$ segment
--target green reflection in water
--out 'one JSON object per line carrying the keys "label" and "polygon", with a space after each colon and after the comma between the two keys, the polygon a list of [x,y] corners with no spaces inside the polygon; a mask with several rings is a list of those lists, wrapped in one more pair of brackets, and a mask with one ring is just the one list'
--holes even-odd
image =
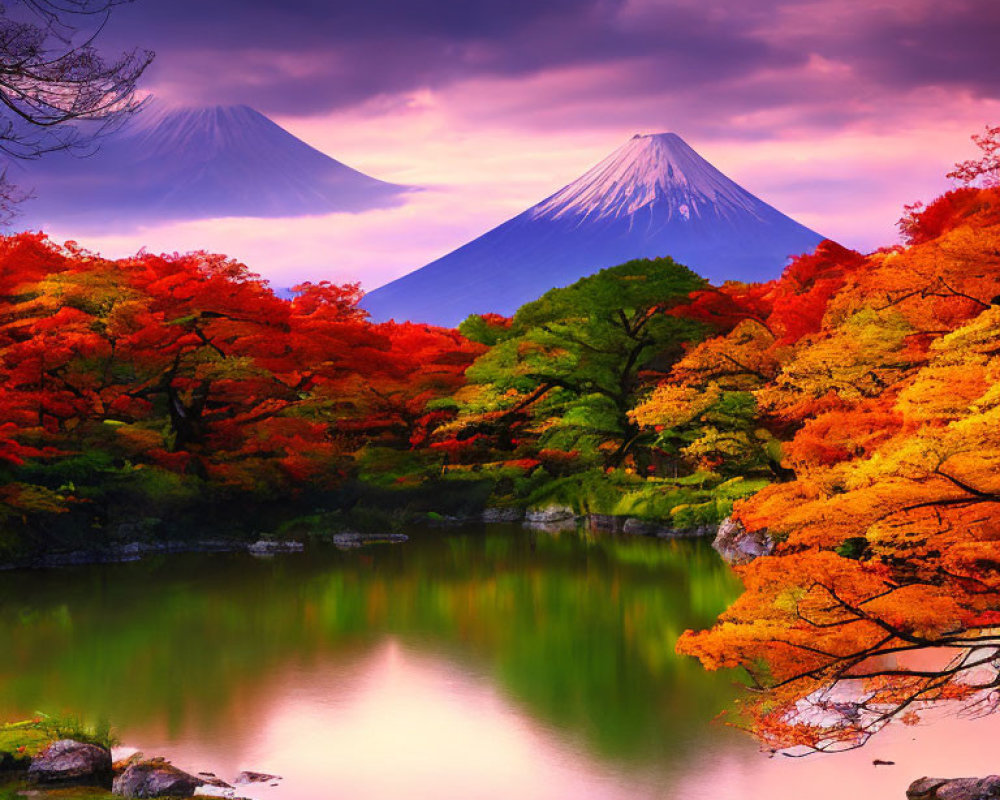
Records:
{"label": "green reflection in water", "polygon": [[684,628],[708,626],[739,591],[738,583],[705,542],[677,542],[571,534],[554,535],[498,526],[489,530],[415,532],[407,544],[255,560],[244,555],[178,556],[137,563],[46,572],[0,573],[0,718],[18,718],[37,710],[71,711],[88,719],[111,718],[125,737],[154,725],[177,735],[195,729],[201,735],[243,737],[267,702],[268,688],[281,681],[311,680],[331,664],[355,663],[388,635],[490,678],[524,712],[603,756],[628,761],[673,756],[707,732],[707,722],[732,698],[731,677],[705,674],[695,662],[674,654],[675,640]]}

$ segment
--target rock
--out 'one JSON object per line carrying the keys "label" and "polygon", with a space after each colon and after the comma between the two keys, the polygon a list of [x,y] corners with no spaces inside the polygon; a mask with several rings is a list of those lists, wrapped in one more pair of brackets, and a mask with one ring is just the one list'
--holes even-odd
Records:
{"label": "rock", "polygon": [[588,528],[592,531],[606,533],[618,533],[622,531],[622,527],[624,523],[624,519],[618,516],[602,514],[589,514],[586,519]]}
{"label": "rock", "polygon": [[259,783],[267,783],[283,779],[280,776],[250,771],[243,771],[237,775],[233,782],[237,786]]}
{"label": "rock", "polygon": [[655,535],[659,538],[666,538],[670,539],[685,538],[695,538],[713,536],[717,533],[717,526],[705,525],[686,529],[663,528],[659,529]]}
{"label": "rock", "polygon": [[704,526],[688,529],[680,529],[664,526],[661,522],[632,517],[598,514],[589,514],[586,519],[590,531],[605,533],[621,533],[627,535],[654,537],[663,539],[692,538],[714,534],[714,527]]}
{"label": "rock", "polygon": [[38,755],[34,757],[28,770],[28,778],[31,782],[43,784],[103,785],[110,783],[112,772],[112,761],[110,752],[105,748],[72,740],[59,740],[49,745]]}
{"label": "rock", "polygon": [[719,526],[718,531],[712,544],[713,548],[718,551],[724,560],[731,565],[738,565],[748,563],[758,557],[771,554],[774,549],[774,542],[765,531],[747,532],[741,523],[731,518],[726,518]]}
{"label": "rock", "polygon": [[1000,796],[1000,776],[995,775],[982,778],[964,778],[950,779],[923,777],[913,782],[907,790],[906,797],[910,800],[997,800]]}
{"label": "rock", "polygon": [[0,563],[0,570],[23,568],[56,568],[95,564],[117,563],[137,561],[150,554],[158,554],[196,552],[238,552],[247,550],[246,543],[238,540],[212,539],[192,541],[134,541],[89,549],[66,552],[49,552],[28,557],[17,561]]}
{"label": "rock", "polygon": [[571,508],[567,506],[552,505],[542,509],[531,509],[526,512],[525,519],[528,522],[547,524],[575,519],[575,514]]}
{"label": "rock", "polygon": [[251,555],[258,556],[269,556],[280,553],[296,553],[304,551],[304,546],[301,542],[293,541],[282,541],[260,540],[246,547],[248,551]]}
{"label": "rock", "polygon": [[116,550],[116,554],[121,562],[125,562],[138,561],[142,559],[145,552],[142,542],[132,542],[119,546]]}
{"label": "rock", "polygon": [[523,523],[525,527],[549,530],[556,530],[567,529],[575,527],[577,518],[572,509],[566,506],[551,505],[543,509],[531,509],[526,512]]}
{"label": "rock", "polygon": [[622,532],[628,535],[638,535],[665,539],[692,538],[714,534],[714,528],[703,526],[687,529],[681,529],[665,526],[657,522],[635,518],[626,518],[622,527]]}
{"label": "rock", "polygon": [[113,763],[112,767],[112,771],[115,776],[121,775],[126,769],[135,764],[140,763],[145,760],[145,755],[140,751],[135,751]]}
{"label": "rock", "polygon": [[482,512],[481,521],[485,523],[514,523],[521,522],[525,517],[525,510],[518,508],[487,508]]}
{"label": "rock", "polygon": [[199,787],[205,785],[205,781],[180,770],[161,758],[130,765],[121,775],[114,779],[112,791],[115,795],[128,798],[191,797]]}
{"label": "rock", "polygon": [[343,532],[332,535],[331,539],[332,543],[341,548],[349,548],[360,547],[368,544],[385,543],[399,543],[408,541],[408,536],[404,534],[385,533],[373,534],[367,534],[355,532]]}
{"label": "rock", "polygon": [[232,787],[218,787],[210,785],[205,785],[197,788],[194,793],[195,797],[217,798],[215,800],[248,800],[250,799],[240,794]]}
{"label": "rock", "polygon": [[627,535],[650,536],[656,536],[661,527],[655,523],[637,518],[630,517],[625,520],[622,528],[622,532]]}
{"label": "rock", "polygon": [[105,551],[80,550],[79,551],[50,553],[39,557],[32,565],[44,568],[58,568],[85,565],[95,563],[105,563],[111,560]]}
{"label": "rock", "polygon": [[213,773],[207,772],[199,772],[197,776],[202,781],[205,786],[226,789],[233,789],[231,785],[220,779]]}

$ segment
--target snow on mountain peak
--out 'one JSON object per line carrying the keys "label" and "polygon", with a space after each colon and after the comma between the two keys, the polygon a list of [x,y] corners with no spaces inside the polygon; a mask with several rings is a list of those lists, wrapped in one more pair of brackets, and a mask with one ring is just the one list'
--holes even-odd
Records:
{"label": "snow on mountain peak", "polygon": [[637,134],[581,177],[530,210],[531,218],[549,218],[612,219],[630,216],[647,207],[657,206],[657,215],[666,220],[676,216],[685,221],[700,215],[710,206],[723,215],[732,210],[759,215],[762,203],[720,172],[697,153],[677,133]]}
{"label": "snow on mountain peak", "polygon": [[361,305],[377,320],[402,319],[453,326],[472,313],[496,312],[507,315],[554,287],[566,286],[601,269],[639,258],[670,257],[717,284],[727,280],[760,281],[778,276],[790,255],[811,251],[824,238],[747,192],[709,164],[673,132],[633,136],[607,158],[554,195],[433,262],[367,294]]}

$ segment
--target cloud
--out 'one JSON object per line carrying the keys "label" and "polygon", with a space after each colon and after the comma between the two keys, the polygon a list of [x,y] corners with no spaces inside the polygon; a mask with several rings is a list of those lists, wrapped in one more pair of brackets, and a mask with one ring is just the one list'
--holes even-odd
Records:
{"label": "cloud", "polygon": [[131,44],[154,48],[160,56],[149,76],[158,93],[193,102],[246,102],[268,113],[322,113],[380,97],[426,88],[439,88],[477,76],[527,76],[568,66],[609,65],[655,56],[657,68],[647,77],[670,75],[672,80],[699,84],[729,78],[794,57],[746,32],[746,13],[720,15],[701,4],[635,4],[619,0],[478,0],[474,4],[463,0],[376,0],[364,3],[275,3],[264,0],[212,0],[150,0],[118,9],[108,35],[119,46]]}
{"label": "cloud", "polygon": [[247,103],[271,114],[323,114],[380,99],[384,102],[422,89],[439,90],[474,79],[530,78],[571,68],[606,74],[593,89],[607,99],[668,97],[681,109],[698,107],[693,98],[738,112],[762,105],[813,106],[817,86],[826,105],[850,105],[853,98],[938,86],[995,98],[1000,96],[1000,73],[996,69],[996,43],[1000,38],[1000,5],[991,0],[956,0],[947,4],[925,0],[789,0],[692,2],[685,0],[374,0],[363,3],[331,3],[318,0],[278,3],[267,0],[148,0],[118,8],[107,33],[114,44],[153,47],[160,55],[149,76],[152,89],[172,99],[195,103]]}

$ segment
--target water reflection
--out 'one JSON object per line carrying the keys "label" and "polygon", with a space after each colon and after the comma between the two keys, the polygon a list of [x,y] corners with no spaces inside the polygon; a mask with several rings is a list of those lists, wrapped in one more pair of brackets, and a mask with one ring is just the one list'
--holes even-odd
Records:
{"label": "water reflection", "polygon": [[[879,737],[876,750],[804,759],[766,759],[750,738],[711,721],[736,696],[732,675],[705,673],[696,661],[674,654],[675,639],[684,628],[705,628],[738,595],[740,585],[705,543],[540,534],[509,530],[416,533],[407,545],[259,560],[241,556],[179,557],[128,565],[0,576],[0,718],[61,709],[114,720],[126,742],[172,758],[182,766],[229,775],[248,767],[286,776],[274,800],[346,797],[379,800],[421,798],[675,798],[714,800],[771,800],[902,797],[908,782],[926,772],[973,774],[996,771],[992,744],[1000,733],[996,718],[956,726],[950,719],[920,730],[896,726]],[[875,757],[896,761],[893,767],[873,767]]]}
{"label": "water reflection", "polygon": [[[190,743],[197,749],[226,744],[216,756],[259,750],[261,730],[286,713],[285,692],[299,692],[320,710],[330,705],[318,698],[343,696],[349,677],[376,670],[373,653],[384,653],[387,638],[434,663],[439,673],[465,674],[502,695],[523,718],[558,734],[570,745],[622,763],[678,759],[708,731],[706,725],[732,694],[730,677],[704,675],[697,663],[674,654],[674,641],[685,627],[707,625],[734,598],[739,586],[705,544],[530,534],[515,530],[416,535],[407,545],[259,561],[243,557],[176,557],[157,562],[4,576],[0,596],[0,715],[12,717],[42,709],[64,709],[113,719],[127,739],[170,746]],[[385,717],[386,737],[395,726],[414,722],[405,709]]]}
{"label": "water reflection", "polygon": [[[307,680],[308,690],[290,691],[278,702],[254,749],[260,758],[283,766],[290,778],[284,790],[298,797],[318,797],[336,787],[335,795],[356,798],[436,798],[442,797],[551,798],[568,797],[619,798],[634,797],[638,782],[599,763],[581,758],[579,750],[551,727],[542,725],[518,708],[481,677],[456,667],[454,663],[414,652],[390,639],[370,653],[333,691],[323,691],[316,680]],[[641,793],[652,797],[653,786]]]}

